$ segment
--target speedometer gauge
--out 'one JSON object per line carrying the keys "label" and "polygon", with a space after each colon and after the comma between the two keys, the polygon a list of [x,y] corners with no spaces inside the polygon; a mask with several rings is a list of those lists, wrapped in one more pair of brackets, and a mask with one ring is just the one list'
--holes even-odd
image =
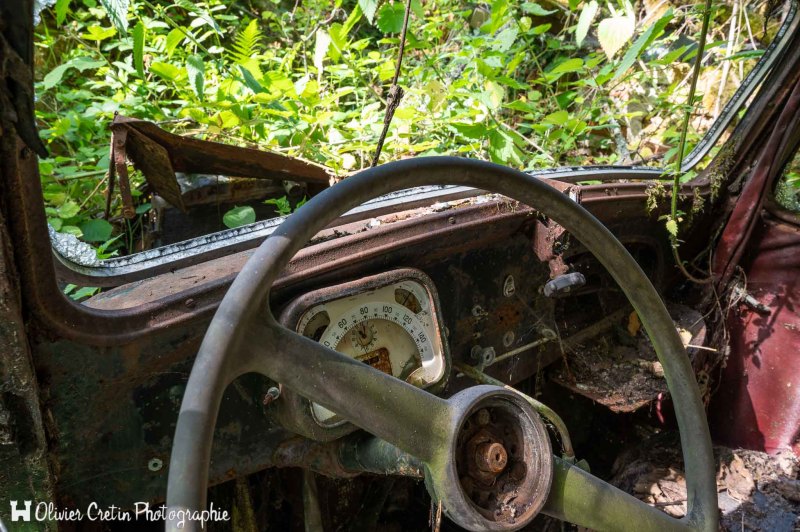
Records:
{"label": "speedometer gauge", "polygon": [[[416,386],[425,388],[441,381],[446,374],[447,357],[439,323],[438,299],[432,283],[428,277],[416,270],[404,269],[325,289],[302,296],[290,306],[287,317],[298,316],[295,329],[300,333],[317,341],[330,348]],[[309,411],[316,423],[324,427],[334,427],[345,422],[337,414],[316,403],[309,403]]]}

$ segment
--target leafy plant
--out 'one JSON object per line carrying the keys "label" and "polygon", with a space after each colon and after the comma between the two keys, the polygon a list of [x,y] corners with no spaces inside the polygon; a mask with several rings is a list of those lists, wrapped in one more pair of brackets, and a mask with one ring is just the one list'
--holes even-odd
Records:
{"label": "leafy plant", "polygon": [[[109,124],[115,113],[156,121],[176,133],[281,152],[325,164],[342,176],[368,165],[382,126],[385,95],[393,73],[404,3],[395,0],[304,1],[156,0],[57,0],[37,27],[37,119],[52,156],[39,162],[48,220],[56,231],[72,233],[97,247],[98,256],[136,252],[150,200],[137,173],[131,172],[138,218],[123,220],[119,198],[112,198],[110,214],[105,219]],[[419,155],[451,154],[486,159],[527,170],[560,165],[621,163],[660,164],[676,155],[693,56],[691,41],[699,29],[700,14],[691,5],[675,4],[672,11],[639,4],[572,0],[567,4],[497,0],[473,8],[452,0],[422,3],[414,0],[400,82],[406,94],[394,117],[381,160]],[[778,21],[752,32],[767,38],[751,38],[749,31],[735,31],[732,46],[710,47],[701,75],[718,76],[722,64],[730,64],[737,77],[759,57]],[[685,142],[691,146],[714,119],[714,98],[702,97],[703,105],[692,111]],[[726,38],[734,21],[730,4],[719,4],[712,13],[712,40]],[[255,220],[255,211],[242,204],[224,225]],[[733,74],[720,86],[723,99],[738,84]],[[751,21],[759,20],[758,6],[748,6]]]}
{"label": "leafy plant", "polygon": [[254,209],[249,206],[237,206],[226,212],[223,217],[223,223],[229,228],[235,228],[256,222],[256,214]]}

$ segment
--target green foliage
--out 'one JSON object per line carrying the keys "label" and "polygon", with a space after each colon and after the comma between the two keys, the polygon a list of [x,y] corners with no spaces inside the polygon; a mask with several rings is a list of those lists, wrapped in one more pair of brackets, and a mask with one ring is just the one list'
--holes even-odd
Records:
{"label": "green foliage", "polygon": [[378,17],[376,23],[379,29],[385,33],[397,33],[401,32],[403,24],[405,9],[404,3],[397,1],[385,3],[378,12]]}
{"label": "green foliage", "polygon": [[576,41],[579,47],[581,46],[589,31],[590,26],[597,14],[599,6],[596,0],[592,0],[583,6],[581,11],[576,28]]}
{"label": "green foliage", "polygon": [[276,213],[280,216],[285,216],[291,213],[292,209],[289,201],[287,197],[283,196],[284,197],[270,199],[264,201],[264,204],[274,205]]}
{"label": "green foliage", "polygon": [[113,226],[105,220],[99,219],[90,219],[80,225],[80,229],[84,240],[88,242],[105,242],[109,240],[113,230]]}
{"label": "green foliage", "polygon": [[223,217],[223,223],[229,228],[235,228],[256,222],[256,214],[253,208],[249,206],[237,206],[226,212]]}
{"label": "green foliage", "polygon": [[[37,119],[52,156],[39,162],[48,220],[57,231],[72,233],[96,246],[98,257],[135,252],[150,198],[140,191],[141,177],[132,172],[138,217],[129,222],[120,216],[120,199],[113,198],[109,219],[104,219],[109,126],[115,112],[157,122],[176,133],[275,151],[323,163],[342,176],[369,165],[383,121],[386,92],[393,75],[405,4],[399,0],[304,1],[160,0],[57,0],[37,28]],[[413,0],[408,39],[400,81],[406,94],[393,120],[383,152],[383,161],[412,156],[446,154],[481,158],[524,169],[562,165],[624,162],[613,133],[616,129],[634,155],[660,165],[676,143],[692,54],[689,46],[674,46],[682,31],[693,38],[699,21],[697,12],[683,7],[648,18],[647,8],[615,3],[570,1],[568,10],[559,4],[497,0],[475,7],[452,0],[422,3]],[[736,66],[753,64],[761,51],[743,46],[748,32],[738,32],[742,40],[728,52],[724,45],[712,49],[713,57]],[[708,110],[698,109],[688,139],[693,143],[713,119]],[[255,212],[243,205],[220,221],[231,227],[255,219]],[[723,5],[715,10],[715,22],[721,27],[730,17],[730,8]],[[719,67],[712,59],[709,72]],[[289,212],[276,202],[278,212]]]}

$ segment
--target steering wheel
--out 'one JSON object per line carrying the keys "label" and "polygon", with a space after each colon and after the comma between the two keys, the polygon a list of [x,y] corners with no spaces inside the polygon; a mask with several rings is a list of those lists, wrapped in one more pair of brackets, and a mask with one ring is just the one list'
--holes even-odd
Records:
{"label": "steering wheel", "polygon": [[[595,530],[717,530],[716,484],[711,442],[698,387],[690,362],[666,308],[648,278],[619,241],[589,212],[543,181],[522,172],[490,163],[451,157],[429,157],[404,160],[367,169],[322,192],[289,217],[252,255],[225,295],[207,331],[195,361],[181,405],[170,462],[167,494],[168,530],[200,529],[200,523],[180,517],[205,509],[213,431],[224,390],[236,377],[254,371],[343,416],[355,425],[418,458],[423,463],[429,492],[454,522],[469,530],[516,530],[526,525],[540,512]],[[549,453],[549,445],[541,446],[541,421],[529,405],[512,392],[495,386],[474,386],[445,400],[325,347],[278,324],[268,305],[271,286],[292,258],[314,235],[347,211],[370,199],[403,189],[432,184],[469,186],[498,193],[531,206],[569,231],[604,265],[630,300],[655,348],[675,407],[687,477],[688,513],[677,520]],[[473,415],[493,409],[523,435],[526,456],[532,457],[512,477],[517,495],[509,497],[510,511],[488,513],[477,505],[459,480],[464,466],[458,456],[465,426]]]}

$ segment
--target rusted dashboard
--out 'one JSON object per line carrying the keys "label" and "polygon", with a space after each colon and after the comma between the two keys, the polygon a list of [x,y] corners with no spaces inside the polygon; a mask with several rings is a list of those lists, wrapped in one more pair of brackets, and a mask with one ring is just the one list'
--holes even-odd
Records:
{"label": "rusted dashboard", "polygon": [[[432,354],[426,358],[431,371],[423,375],[420,384],[445,397],[473,383],[451,368],[454,363],[474,364],[507,383],[523,382],[562,356],[557,337],[569,336],[597,319],[617,302],[598,265],[564,234],[551,241],[568,264],[586,273],[587,285],[569,298],[549,298],[541,290],[551,277],[551,267],[536,244],[538,233],[547,229],[535,211],[500,197],[482,196],[350,223],[322,234],[294,260],[274,289],[271,305],[302,332],[324,339],[316,308],[365,293],[383,292],[355,310],[383,314],[403,320],[395,305],[414,311],[415,336],[424,333]],[[86,303],[94,310],[115,313],[151,308],[149,334],[101,349],[76,341],[64,340],[38,345],[38,364],[57,449],[58,491],[63,500],[80,505],[93,501],[117,504],[142,500],[163,500],[174,424],[193,359],[217,303],[251,252],[245,251],[109,290]],[[244,375],[228,388],[217,421],[210,478],[214,483],[268,467],[307,465],[319,459],[306,436],[331,440],[353,428],[304,405],[305,422],[299,422],[288,391],[268,406],[271,390],[281,385],[255,375]],[[617,194],[614,202],[597,202],[593,206],[658,279],[662,274],[663,244],[643,236],[656,233],[658,212],[642,221],[644,194]],[[393,360],[381,353],[382,344],[372,346],[351,323],[344,323],[344,334],[326,339],[332,343],[367,341],[368,362],[396,369]],[[411,378],[418,368],[398,361],[398,377]],[[335,314],[340,319],[353,320],[350,305],[340,305]],[[404,289],[415,297],[403,300]],[[380,335],[378,328],[361,333]]]}

